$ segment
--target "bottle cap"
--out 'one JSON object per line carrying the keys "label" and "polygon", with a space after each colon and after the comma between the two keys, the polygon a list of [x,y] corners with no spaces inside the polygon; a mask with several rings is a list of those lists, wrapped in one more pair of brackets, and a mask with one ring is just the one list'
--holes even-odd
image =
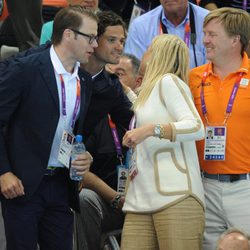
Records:
{"label": "bottle cap", "polygon": [[76,135],[75,140],[75,141],[79,143],[82,142],[82,135]]}

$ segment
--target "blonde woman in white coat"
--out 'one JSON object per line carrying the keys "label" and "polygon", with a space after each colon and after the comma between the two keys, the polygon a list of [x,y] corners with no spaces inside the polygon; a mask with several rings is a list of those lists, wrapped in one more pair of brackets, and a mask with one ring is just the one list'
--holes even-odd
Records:
{"label": "blonde woman in white coat", "polygon": [[188,85],[189,57],[189,50],[185,43],[177,36],[164,34],[156,37],[149,48],[151,54],[142,85],[142,89],[134,105],[136,127],[127,132],[123,139],[123,144],[133,149],[134,163],[129,175],[136,175],[129,181],[123,209],[126,215],[122,236],[121,249],[126,250],[152,250],[156,249],[167,250],[200,250],[202,245],[204,222],[204,199],[195,142],[204,138],[204,128],[201,120],[195,108]]}

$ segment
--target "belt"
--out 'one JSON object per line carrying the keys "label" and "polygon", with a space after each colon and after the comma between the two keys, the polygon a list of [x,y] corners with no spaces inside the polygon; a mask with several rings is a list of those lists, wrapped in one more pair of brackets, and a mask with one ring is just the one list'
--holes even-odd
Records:
{"label": "belt", "polygon": [[48,166],[45,171],[44,175],[48,176],[52,176],[56,174],[65,170],[65,168],[60,167]]}
{"label": "belt", "polygon": [[245,180],[250,179],[250,175],[249,173],[243,174],[209,174],[205,172],[202,172],[202,176],[206,178],[217,180],[221,182],[235,182],[241,180]]}

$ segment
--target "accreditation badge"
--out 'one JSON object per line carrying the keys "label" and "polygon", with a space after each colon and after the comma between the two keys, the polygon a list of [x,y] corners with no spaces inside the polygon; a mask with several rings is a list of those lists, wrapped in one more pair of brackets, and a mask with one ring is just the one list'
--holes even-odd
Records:
{"label": "accreditation badge", "polygon": [[225,159],[226,139],[226,127],[224,126],[207,126],[206,128],[204,148],[204,160],[209,160],[224,161]]}
{"label": "accreditation badge", "polygon": [[118,165],[117,168],[117,174],[118,172],[117,177],[118,177],[117,184],[117,192],[122,195],[126,194],[125,193],[126,183],[128,176],[128,170],[125,165]]}
{"label": "accreditation badge", "polygon": [[58,159],[65,167],[69,168],[70,162],[70,158],[73,144],[75,136],[73,134],[66,131],[63,131],[63,132],[60,144]]}
{"label": "accreditation badge", "polygon": [[140,6],[138,4],[134,4],[132,11],[130,20],[129,24],[131,24],[132,21],[137,17],[145,13],[147,11],[145,10]]}
{"label": "accreditation badge", "polygon": [[242,78],[240,81],[240,87],[246,88],[249,84],[249,79],[245,78]]}

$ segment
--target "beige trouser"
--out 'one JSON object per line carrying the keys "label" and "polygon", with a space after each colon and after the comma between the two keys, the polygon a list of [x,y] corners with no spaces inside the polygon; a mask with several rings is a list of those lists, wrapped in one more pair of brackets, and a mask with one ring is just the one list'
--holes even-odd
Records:
{"label": "beige trouser", "polygon": [[199,202],[192,197],[189,197],[184,200],[172,206],[151,214],[139,214],[127,213],[126,216],[122,234],[121,250],[154,250],[158,249],[165,250],[202,250],[202,242],[204,226],[204,211]]}

